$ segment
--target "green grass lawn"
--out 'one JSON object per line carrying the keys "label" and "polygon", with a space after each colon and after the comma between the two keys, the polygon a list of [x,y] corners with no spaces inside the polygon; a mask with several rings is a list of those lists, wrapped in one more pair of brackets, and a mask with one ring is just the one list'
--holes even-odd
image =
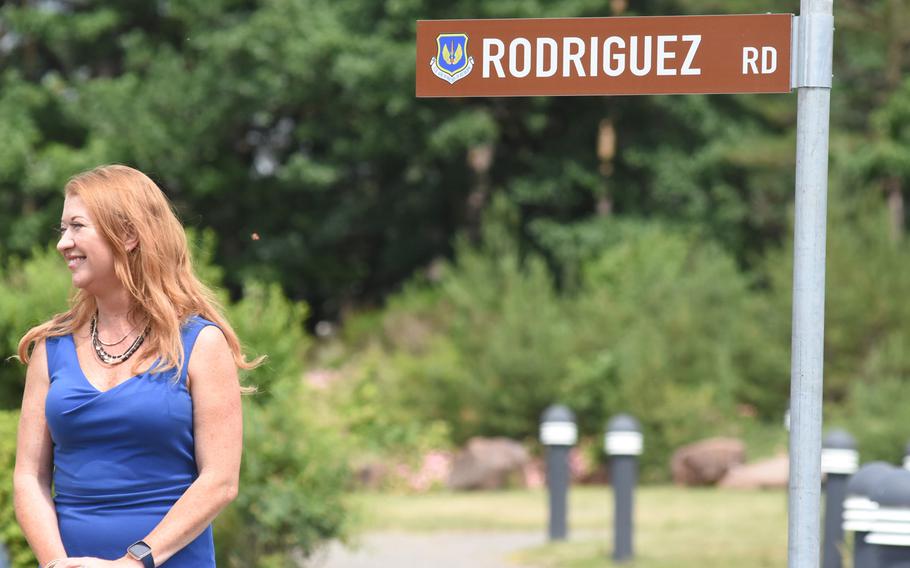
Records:
{"label": "green grass lawn", "polygon": [[[787,542],[786,492],[747,492],[648,486],[638,491],[636,505],[635,568],[757,568],[786,566]],[[433,531],[438,530],[539,530],[545,535],[547,521],[546,496],[543,491],[509,491],[492,493],[405,495],[366,494],[353,497],[360,511],[363,530]],[[515,559],[517,564],[542,568],[588,568],[613,566],[608,558],[612,545],[612,500],[610,488],[574,488],[570,495],[570,529],[574,536],[566,543],[545,545],[521,552]]]}

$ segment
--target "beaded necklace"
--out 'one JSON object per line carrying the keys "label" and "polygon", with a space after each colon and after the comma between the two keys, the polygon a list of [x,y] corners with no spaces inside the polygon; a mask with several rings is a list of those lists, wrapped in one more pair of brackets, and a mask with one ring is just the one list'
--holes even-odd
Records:
{"label": "beaded necklace", "polygon": [[90,327],[92,345],[97,355],[102,362],[108,365],[115,365],[127,360],[135,353],[142,344],[150,328],[147,326],[134,340],[127,350],[123,353],[119,355],[112,355],[106,352],[102,343],[99,339],[97,325],[97,313],[91,318]]}

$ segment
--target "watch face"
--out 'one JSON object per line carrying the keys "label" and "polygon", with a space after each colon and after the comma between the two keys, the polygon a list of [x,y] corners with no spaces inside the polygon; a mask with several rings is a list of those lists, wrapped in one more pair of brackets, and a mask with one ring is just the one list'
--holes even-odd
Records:
{"label": "watch face", "polygon": [[151,550],[149,546],[142,541],[136,543],[129,547],[128,552],[136,558],[141,559],[149,554]]}

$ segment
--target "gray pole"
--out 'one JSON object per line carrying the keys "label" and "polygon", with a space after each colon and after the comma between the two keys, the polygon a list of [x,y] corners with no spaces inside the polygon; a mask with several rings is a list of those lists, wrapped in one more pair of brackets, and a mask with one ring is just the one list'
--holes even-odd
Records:
{"label": "gray pole", "polygon": [[881,477],[879,485],[872,493],[872,497],[879,505],[872,529],[865,540],[876,547],[878,568],[910,568],[910,471],[900,468],[894,468],[891,472]]}
{"label": "gray pole", "polygon": [[632,560],[634,553],[633,543],[634,539],[634,492],[637,481],[638,457],[642,453],[643,439],[640,425],[637,420],[628,415],[621,414],[612,418],[608,423],[605,436],[605,449],[610,457],[611,465],[611,482],[614,492],[614,544],[613,559],[616,564]]}
{"label": "gray pole", "polygon": [[826,475],[824,531],[823,568],[843,568],[842,555],[844,541],[842,519],[848,480],[849,476],[855,473],[858,467],[858,454],[855,441],[847,431],[837,429],[829,432],[824,438],[821,456],[821,472]]}
{"label": "gray pole", "polygon": [[910,470],[910,443],[908,443],[905,447],[905,454],[904,456],[902,466],[903,464],[904,469]]}
{"label": "gray pole", "polygon": [[877,514],[878,504],[870,499],[871,493],[881,485],[880,480],[894,469],[892,465],[882,462],[870,462],[859,469],[850,479],[847,485],[847,497],[844,502],[843,525],[843,530],[853,532],[853,568],[878,568],[876,548],[866,542],[866,537],[871,530]]}
{"label": "gray pole", "polygon": [[820,551],[820,461],[821,441],[826,222],[829,124],[833,36],[833,0],[801,0],[795,63],[798,100],[795,201],[791,383],[791,409],[788,555],[788,568],[818,568]]}
{"label": "gray pole", "polygon": [[566,406],[554,405],[547,408],[542,415],[540,431],[540,441],[546,448],[546,465],[549,506],[549,516],[548,533],[550,541],[565,540],[568,534],[567,519],[567,496],[570,483],[569,458],[569,450],[577,442],[577,428],[574,415]]}

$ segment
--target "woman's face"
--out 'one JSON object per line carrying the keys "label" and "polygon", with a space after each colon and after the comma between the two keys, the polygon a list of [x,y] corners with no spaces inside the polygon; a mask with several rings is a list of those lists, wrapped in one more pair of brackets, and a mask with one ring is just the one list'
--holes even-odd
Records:
{"label": "woman's face", "polygon": [[78,195],[69,195],[65,199],[60,228],[61,236],[56,247],[62,254],[72,274],[72,282],[75,287],[81,288],[95,295],[102,294],[107,291],[120,286],[114,271],[114,256],[111,248],[97,229],[86,207]]}

